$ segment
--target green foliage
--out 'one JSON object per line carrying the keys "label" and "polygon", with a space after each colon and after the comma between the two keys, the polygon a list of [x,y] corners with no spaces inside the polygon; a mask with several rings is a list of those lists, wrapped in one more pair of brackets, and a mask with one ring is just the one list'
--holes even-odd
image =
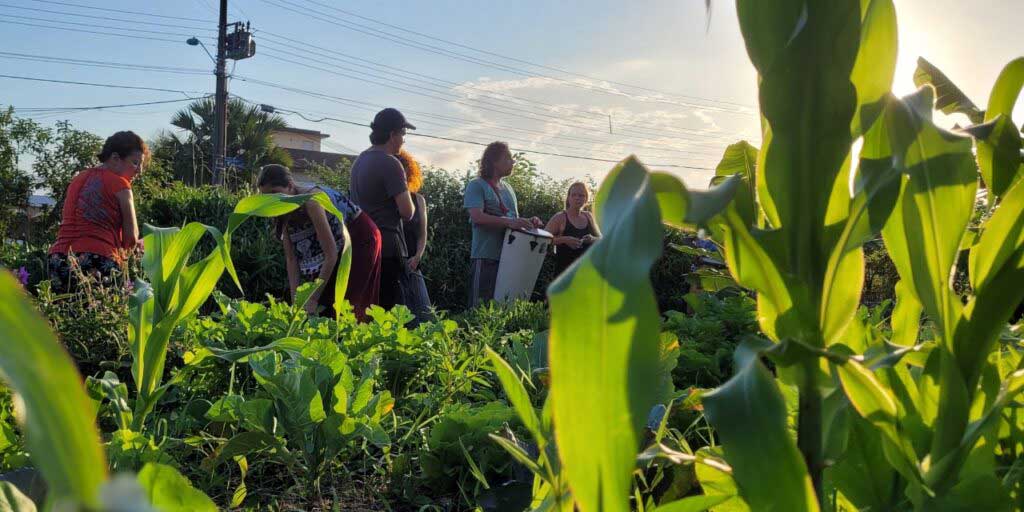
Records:
{"label": "green foliage", "polygon": [[0,111],[0,183],[5,183],[0,193],[0,240],[13,234],[14,223],[17,218],[17,209],[26,206],[33,187],[33,181],[30,175],[19,167],[19,154],[24,147],[38,145],[45,132],[40,126],[31,120],[15,118],[13,107]]}
{"label": "green foliage", "polygon": [[116,370],[124,379],[130,375],[121,363],[129,358],[131,348],[125,326],[128,321],[130,278],[118,274],[108,286],[88,277],[81,280],[82,285],[75,294],[56,294],[51,290],[49,281],[43,281],[36,290],[35,304],[38,309],[49,321],[51,327],[78,367],[79,372],[85,375],[95,375],[102,369]]}
{"label": "green foliage", "polygon": [[480,487],[485,488],[501,483],[512,475],[512,465],[502,449],[490,440],[489,435],[498,432],[515,418],[515,412],[498,401],[475,406],[457,406],[444,413],[430,430],[425,450],[420,458],[425,484],[440,490],[462,489],[470,495],[475,495]]}
{"label": "green foliage", "polygon": [[[225,182],[236,188],[250,188],[259,168],[263,165],[274,163],[290,166],[294,163],[289,154],[274,144],[272,135],[274,131],[287,127],[286,121],[279,115],[263,112],[258,105],[248,104],[239,98],[230,98],[227,105],[227,155],[241,157],[244,162],[243,166],[226,176]],[[212,176],[212,146],[215,112],[213,98],[205,98],[191,103],[188,107],[175,113],[171,120],[172,125],[187,132],[188,136],[184,140],[171,133],[165,133],[155,142],[156,150],[173,162],[171,167],[176,179],[193,184],[209,183]]]}
{"label": "green foliage", "polygon": [[676,335],[680,345],[678,364],[673,372],[675,387],[681,389],[691,386],[706,388],[714,387],[724,382],[732,373],[732,354],[742,340],[758,333],[754,300],[744,295],[729,295],[722,297],[707,293],[692,294],[687,297],[693,313],[685,314],[674,311],[666,311],[663,329]]}

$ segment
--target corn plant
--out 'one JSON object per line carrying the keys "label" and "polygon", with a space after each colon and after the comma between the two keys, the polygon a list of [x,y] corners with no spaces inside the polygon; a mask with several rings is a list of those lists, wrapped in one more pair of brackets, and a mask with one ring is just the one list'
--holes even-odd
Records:
{"label": "corn plant", "polygon": [[[42,317],[37,313],[13,276],[4,269],[0,269],[0,376],[10,385],[22,404],[17,416],[26,437],[31,459],[46,480],[49,490],[43,509],[138,510],[184,510],[213,511],[217,508],[206,495],[196,489],[174,468],[159,464],[147,464],[137,476],[122,475],[108,481],[107,465],[98,430],[92,419],[93,409],[82,381],[69,355],[59,344]],[[38,506],[8,482],[0,482],[0,509],[25,512],[34,512]]]}
{"label": "corn plant", "polygon": [[[625,510],[643,414],[653,406],[656,338],[648,326],[657,325],[646,273],[657,249],[659,221],[681,228],[706,227],[722,244],[729,271],[738,284],[757,292],[758,322],[768,340],[751,340],[737,348],[735,376],[703,399],[704,408],[719,437],[723,459],[675,456],[682,463],[694,464],[712,500],[697,496],[659,506],[659,510],[701,510],[727,499],[752,510],[890,509],[947,510],[976,503],[1009,510],[1010,489],[1019,493],[1019,469],[1000,468],[992,459],[1015,461],[1021,436],[1018,415],[1003,412],[1024,387],[1024,373],[1016,350],[997,345],[1014,308],[1022,298],[1024,186],[1020,185],[1019,135],[1011,122],[995,117],[1010,111],[1022,83],[1017,60],[999,77],[985,125],[975,127],[981,175],[996,197],[996,210],[976,238],[964,238],[974,202],[978,174],[969,137],[938,128],[931,119],[935,93],[929,86],[901,100],[889,94],[896,58],[896,17],[890,0],[738,2],[737,9],[750,58],[759,74],[763,148],[737,145],[722,166],[741,170],[708,192],[689,191],[672,175],[650,172],[629,158],[609,174],[597,196],[597,216],[607,235],[548,289],[552,309],[550,395],[559,459],[576,507],[582,510]],[[856,317],[864,273],[862,245],[881,232],[901,277],[891,340],[881,340]],[[973,294],[962,299],[953,292],[950,276],[960,249],[969,249]],[[916,340],[922,312],[935,324],[934,339]],[[774,361],[775,375],[762,363],[765,356]],[[862,144],[854,165],[855,140]]]}
{"label": "corn plant", "polygon": [[[158,228],[146,225],[145,248],[143,267],[149,282],[137,280],[130,301],[129,337],[133,356],[132,373],[138,394],[130,424],[132,430],[141,431],[148,415],[168,388],[177,383],[178,378],[162,384],[168,344],[176,326],[206,302],[223,272],[227,270],[237,286],[241,289],[230,255],[231,235],[249,217],[274,217],[291,212],[310,199],[316,200],[328,211],[342,219],[342,215],[323,193],[291,196],[277,194],[251,196],[239,201],[229,219],[226,230],[223,234],[216,228],[193,222],[181,228]],[[343,297],[351,264],[351,244],[346,244],[342,253],[335,286],[338,297]],[[216,248],[199,261],[189,263],[192,253],[202,236],[208,233],[215,239]],[[341,312],[340,300],[336,305],[336,316]]]}

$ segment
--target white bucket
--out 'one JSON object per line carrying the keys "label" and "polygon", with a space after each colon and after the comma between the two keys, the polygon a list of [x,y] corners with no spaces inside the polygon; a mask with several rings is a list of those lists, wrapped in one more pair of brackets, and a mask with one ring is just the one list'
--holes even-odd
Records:
{"label": "white bucket", "polygon": [[519,299],[526,300],[530,298],[546,255],[553,243],[553,234],[541,229],[521,230],[505,229],[495,287],[494,300],[501,302]]}

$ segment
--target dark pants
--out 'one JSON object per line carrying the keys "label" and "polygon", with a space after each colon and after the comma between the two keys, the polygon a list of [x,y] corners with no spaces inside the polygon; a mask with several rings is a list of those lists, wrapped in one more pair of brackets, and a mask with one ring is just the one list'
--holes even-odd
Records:
{"label": "dark pants", "polygon": [[66,254],[54,253],[49,255],[48,264],[48,272],[51,283],[51,290],[57,293],[67,293],[77,291],[81,276],[96,278],[99,283],[109,284],[112,274],[120,270],[119,266],[113,259],[93,253],[81,252],[70,257]]}
{"label": "dark pants", "polygon": [[405,273],[408,272],[404,258],[382,258],[380,280],[379,303],[382,308],[389,310],[396,305],[401,304],[405,304],[405,299],[402,291],[401,282],[405,277]]}
{"label": "dark pants", "polygon": [[494,298],[496,282],[499,264],[499,260],[483,259],[471,259],[471,278],[469,291],[470,295],[469,300],[469,307],[472,308],[477,306]]}
{"label": "dark pants", "polygon": [[418,271],[408,272],[406,278],[403,282],[403,291],[406,302],[405,304],[415,316],[415,319],[411,322],[410,327],[414,327],[424,322],[428,322],[433,320],[433,315],[431,311],[431,303],[423,275]]}

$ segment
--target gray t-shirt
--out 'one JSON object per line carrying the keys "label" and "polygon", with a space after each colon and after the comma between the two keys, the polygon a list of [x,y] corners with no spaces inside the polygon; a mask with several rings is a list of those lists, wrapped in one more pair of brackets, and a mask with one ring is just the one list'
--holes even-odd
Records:
{"label": "gray t-shirt", "polygon": [[[464,208],[468,210],[474,208],[481,208],[483,212],[494,216],[514,218],[518,216],[518,207],[516,195],[512,187],[503,181],[499,182],[498,189],[501,194],[501,199],[488,182],[478,177],[468,182],[464,194]],[[500,259],[502,240],[505,230],[499,227],[486,227],[472,224],[471,258],[496,260]],[[505,205],[505,212],[500,208]]]}
{"label": "gray t-shirt", "polygon": [[403,258],[409,256],[401,232],[401,218],[394,197],[408,189],[405,173],[400,161],[394,156],[384,152],[370,149],[361,153],[352,165],[349,196],[377,225],[381,232],[382,242],[382,258]]}

